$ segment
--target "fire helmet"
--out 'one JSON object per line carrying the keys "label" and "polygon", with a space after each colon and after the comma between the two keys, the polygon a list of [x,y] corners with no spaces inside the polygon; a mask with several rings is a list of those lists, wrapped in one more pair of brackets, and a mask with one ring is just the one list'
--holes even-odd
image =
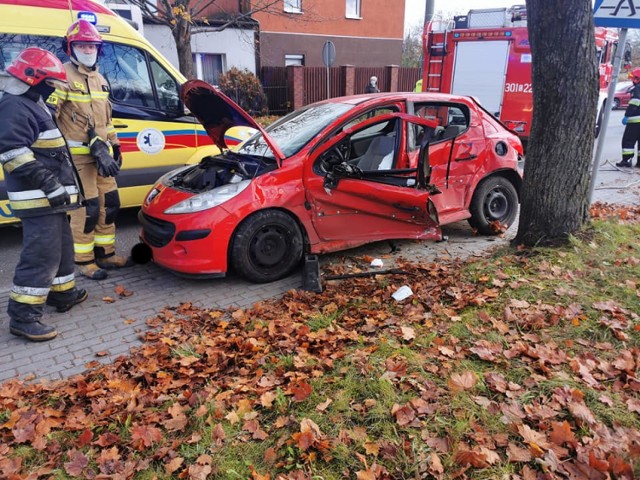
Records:
{"label": "fire helmet", "polygon": [[636,67],[630,71],[629,76],[631,78],[634,80],[640,81],[640,67]]}
{"label": "fire helmet", "polygon": [[66,82],[66,73],[62,64],[58,58],[52,53],[46,50],[36,47],[32,47],[26,49],[19,53],[12,63],[6,70],[10,74],[30,86],[35,86],[48,79]]}
{"label": "fire helmet", "polygon": [[83,19],[73,22],[67,31],[65,38],[66,45],[65,49],[67,54],[71,56],[72,55],[71,44],[75,42],[91,43],[95,43],[99,50],[102,43],[102,39],[95,26],[88,21]]}

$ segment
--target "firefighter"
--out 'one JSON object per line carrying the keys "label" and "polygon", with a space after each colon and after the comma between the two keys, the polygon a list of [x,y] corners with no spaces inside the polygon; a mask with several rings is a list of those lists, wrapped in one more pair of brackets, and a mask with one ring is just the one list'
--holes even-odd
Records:
{"label": "firefighter", "polygon": [[122,161],[119,142],[112,123],[112,109],[109,100],[109,85],[99,72],[96,63],[102,44],[102,39],[94,25],[82,18],[70,26],[65,37],[65,48],[71,60],[64,65],[68,81],[67,87],[57,90],[49,99],[49,104],[55,108],[60,127],[69,145],[75,165],[82,181],[86,198],[85,207],[71,213],[71,225],[74,241],[75,261],[80,273],[90,279],[100,280],[107,277],[106,269],[126,267],[132,265],[131,259],[114,254],[116,232],[115,221],[120,205],[120,201],[115,177],[119,171]]}
{"label": "firefighter", "polygon": [[55,89],[54,83],[66,82],[66,75],[62,64],[54,54],[38,48],[28,48],[20,52],[6,71],[9,75],[0,104],[0,161],[4,170],[7,191],[12,211],[22,221],[23,248],[15,272],[7,310],[10,320],[10,333],[35,341],[47,341],[58,335],[54,327],[42,323],[45,303],[54,306],[60,313],[87,299],[87,291],[76,288],[74,277],[73,242],[67,214],[80,206],[81,188],[65,141],[44,101]]}
{"label": "firefighter", "polygon": [[[626,109],[622,122],[626,126],[622,138],[622,160],[615,165],[619,167],[631,167],[635,152],[636,143],[640,142],[640,67],[636,67],[635,69],[631,70],[630,75],[634,86],[632,92],[632,96]],[[636,167],[640,167],[640,160],[637,160]]]}

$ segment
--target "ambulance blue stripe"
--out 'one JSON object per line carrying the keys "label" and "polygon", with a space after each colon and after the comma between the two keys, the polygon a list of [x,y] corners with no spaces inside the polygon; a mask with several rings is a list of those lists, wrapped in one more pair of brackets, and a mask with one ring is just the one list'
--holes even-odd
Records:
{"label": "ambulance blue stripe", "polygon": [[[194,130],[182,130],[160,131],[167,137],[171,136],[180,135],[190,135],[194,134]],[[118,132],[118,138],[135,138],[138,136],[139,132]],[[198,132],[199,135],[207,135],[206,132]]]}

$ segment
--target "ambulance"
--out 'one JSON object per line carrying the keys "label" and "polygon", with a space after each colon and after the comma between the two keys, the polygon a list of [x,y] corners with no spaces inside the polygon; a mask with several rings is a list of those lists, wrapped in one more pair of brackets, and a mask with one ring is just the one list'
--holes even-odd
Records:
{"label": "ambulance", "polygon": [[[533,99],[531,63],[532,59],[527,27],[526,9],[524,5],[515,5],[510,8],[472,9],[465,15],[455,16],[452,23],[434,21],[426,23],[423,35],[423,47],[424,57],[421,90],[429,92],[439,92],[474,96],[488,110],[506,126],[517,133],[525,144],[529,137],[532,117]],[[612,79],[613,62],[618,36],[616,29],[596,27],[594,32],[597,51],[600,82],[600,91],[598,103],[598,126],[601,120],[607,95],[606,91]]]}
{"label": "ambulance", "polygon": [[[110,98],[113,108],[113,124],[117,131],[123,156],[123,166],[117,178],[122,207],[141,206],[145,195],[159,177],[179,166],[199,162],[204,156],[220,153],[201,125],[187,112],[179,97],[180,86],[187,80],[156,49],[125,20],[102,4],[88,0],[0,0],[0,89],[8,67],[19,52],[25,48],[35,46],[53,51],[63,62],[69,61],[62,47],[63,38],[69,25],[80,18],[93,22],[105,41],[98,62],[100,71],[110,84]],[[0,225],[18,222],[9,205],[3,173],[0,169]]]}

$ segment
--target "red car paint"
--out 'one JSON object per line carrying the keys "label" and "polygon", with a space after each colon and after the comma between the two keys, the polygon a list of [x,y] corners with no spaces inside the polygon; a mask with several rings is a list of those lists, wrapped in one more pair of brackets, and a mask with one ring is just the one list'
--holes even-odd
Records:
{"label": "red car paint", "polygon": [[613,105],[612,104],[613,109],[626,109],[631,98],[632,94],[633,83],[629,81],[626,81],[616,85],[616,92],[615,90]]}
{"label": "red car paint", "polygon": [[[439,224],[471,217],[470,205],[480,182],[486,179],[513,185],[513,193],[519,189],[521,177],[518,161],[523,149],[519,139],[469,97],[421,93],[392,93],[336,98],[305,107],[262,131],[241,109],[213,87],[198,81],[189,81],[183,88],[182,98],[187,106],[201,121],[216,144],[222,143],[223,124],[245,125],[261,131],[243,144],[237,152],[209,159],[161,179],[147,197],[139,216],[143,227],[141,238],[151,248],[154,262],[178,273],[205,276],[222,276],[244,256],[255,256],[266,263],[260,275],[242,274],[253,281],[270,281],[288,274],[275,263],[270,275],[271,251],[285,248],[277,243],[287,241],[284,228],[267,226],[255,232],[240,234],[258,216],[270,211],[280,218],[293,219],[304,240],[304,253],[323,253],[336,251],[376,241],[401,238],[437,239],[441,236]],[[219,175],[242,176],[242,181],[221,183],[222,188],[249,185],[224,203],[197,212],[167,213],[169,209],[186,200],[195,202],[214,191],[204,180],[215,182]],[[476,204],[499,202],[505,192],[498,187]],[[513,222],[517,208],[517,192],[509,199],[508,221]],[[250,234],[252,239],[248,252],[238,250],[241,239]],[[375,153],[377,145],[393,144],[391,154]],[[419,135],[433,136],[426,147],[420,148]],[[273,153],[261,153],[254,157],[248,154],[268,145]],[[382,157],[378,168],[363,168],[365,163]],[[307,135],[307,128],[311,137],[297,145],[297,136]],[[246,175],[238,173],[255,167],[257,161],[256,174]],[[297,249],[293,249],[285,255],[301,256]],[[247,165],[235,164],[236,159],[247,160]]]}

